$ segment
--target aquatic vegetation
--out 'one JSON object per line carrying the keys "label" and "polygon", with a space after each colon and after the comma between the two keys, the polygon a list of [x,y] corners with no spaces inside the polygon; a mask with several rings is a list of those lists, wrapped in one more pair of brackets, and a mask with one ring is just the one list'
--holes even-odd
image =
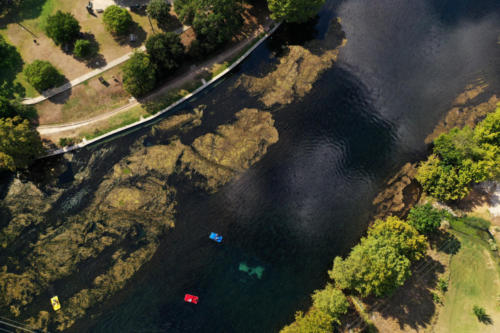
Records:
{"label": "aquatic vegetation", "polygon": [[264,271],[265,271],[265,268],[261,266],[259,266],[251,267],[246,264],[246,262],[243,262],[239,264],[239,271],[245,272],[246,273],[250,276],[256,275],[255,276],[259,279],[261,279]]}
{"label": "aquatic vegetation", "polygon": [[[22,231],[31,226],[38,226],[36,239],[27,240],[24,260],[19,259],[16,266],[6,264],[0,268],[0,308],[7,308],[13,316],[19,316],[24,309],[34,303],[38,303],[38,298],[57,281],[72,278],[87,262],[93,262],[102,269],[85,273],[85,281],[72,289],[61,301],[62,309],[54,313],[46,308],[36,308],[39,313],[28,320],[31,326],[43,331],[68,329],[92,307],[99,304],[124,287],[125,283],[153,256],[164,232],[175,225],[176,189],[168,181],[173,174],[193,180],[194,185],[213,192],[262,158],[270,145],[278,141],[278,134],[270,113],[251,109],[245,109],[236,113],[234,122],[219,126],[215,132],[205,134],[195,139],[192,145],[185,145],[173,134],[168,144],[144,147],[139,139],[131,148],[132,153],[115,164],[99,184],[85,210],[75,215],[47,223],[43,213],[49,211],[62,193],[62,188],[49,196],[32,183],[16,181],[12,184],[3,204],[13,217],[0,233],[3,245],[18,240]],[[156,133],[162,135],[168,131],[201,121],[202,111],[198,110],[187,115],[181,115],[157,126]],[[78,205],[87,190],[81,189],[72,197],[61,201],[62,210]],[[75,175],[75,184],[80,184],[82,180],[91,174],[87,169]],[[251,273],[261,277],[264,269],[258,267]],[[91,158],[91,163],[98,162],[98,158]],[[16,258],[10,257],[10,263],[15,263]],[[26,206],[26,198],[33,202]]]}
{"label": "aquatic vegetation", "polygon": [[324,71],[332,66],[336,61],[341,48],[347,41],[344,33],[341,29],[340,20],[336,19],[331,22],[324,41],[321,45],[315,41],[303,46],[291,45],[286,55],[280,58],[280,62],[274,70],[264,77],[260,78],[245,76],[240,80],[239,84],[246,88],[252,94],[260,95],[260,99],[267,107],[277,104],[288,104],[293,102],[297,98],[303,97],[312,89],[313,85]]}

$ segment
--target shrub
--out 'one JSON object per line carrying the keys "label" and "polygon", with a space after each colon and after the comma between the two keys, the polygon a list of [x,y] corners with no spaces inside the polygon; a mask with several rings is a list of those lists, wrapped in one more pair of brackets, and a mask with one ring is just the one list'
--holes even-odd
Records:
{"label": "shrub", "polygon": [[325,0],[268,0],[269,10],[272,12],[271,17],[276,20],[280,20],[284,19],[288,22],[297,22],[299,23],[304,22],[315,15],[316,15],[322,5],[324,4]]}
{"label": "shrub", "polygon": [[105,9],[103,16],[103,21],[106,27],[112,34],[119,35],[124,35],[128,33],[131,26],[133,22],[132,18],[130,14],[127,10],[116,5],[111,5]]}
{"label": "shrub", "polygon": [[158,67],[161,70],[167,72],[173,71],[179,67],[184,55],[184,47],[178,35],[172,32],[162,33],[151,36],[146,42],[146,49],[152,60]]}
{"label": "shrub", "polygon": [[349,303],[346,297],[342,291],[333,287],[330,283],[325,288],[321,290],[316,290],[312,296],[313,302],[314,307],[315,307],[332,317],[332,321],[336,323],[336,324],[340,324],[340,317],[347,313],[349,307]]}
{"label": "shrub", "polygon": [[308,313],[304,314],[300,311],[295,314],[295,322],[290,325],[283,328],[279,333],[328,333],[333,332],[332,318],[330,316],[316,308],[312,308]]}
{"label": "shrub", "polygon": [[171,7],[170,3],[167,3],[166,0],[151,0],[147,6],[147,13],[153,18],[157,20],[160,24],[164,24],[168,22],[170,19],[170,11]]}
{"label": "shrub", "polygon": [[64,82],[64,77],[52,64],[47,61],[37,60],[30,64],[25,68],[24,73],[28,81],[37,91],[42,92],[48,89],[58,86]]}
{"label": "shrub", "polygon": [[77,57],[87,59],[92,57],[96,55],[97,53],[97,48],[88,40],[82,39],[78,39],[75,43],[74,51],[74,55]]}
{"label": "shrub", "polygon": [[443,216],[440,210],[433,208],[431,204],[428,203],[424,205],[419,205],[412,208],[409,213],[408,218],[408,223],[417,229],[420,233],[424,234],[429,235],[433,233],[440,227]]}
{"label": "shrub", "polygon": [[156,67],[152,62],[147,54],[136,51],[123,67],[123,83],[126,90],[134,96],[139,97],[144,95],[155,87],[156,79]]}
{"label": "shrub", "polygon": [[53,15],[48,17],[46,27],[45,29],[48,36],[54,41],[56,45],[65,44],[72,44],[78,37],[80,33],[80,26],[78,22],[75,18],[71,13],[65,13],[58,11]]}
{"label": "shrub", "polygon": [[444,279],[440,278],[438,282],[438,287],[440,291],[445,292],[448,290],[448,282]]}
{"label": "shrub", "polygon": [[473,308],[473,312],[474,314],[480,322],[489,322],[491,321],[484,308],[477,305],[474,305]]}

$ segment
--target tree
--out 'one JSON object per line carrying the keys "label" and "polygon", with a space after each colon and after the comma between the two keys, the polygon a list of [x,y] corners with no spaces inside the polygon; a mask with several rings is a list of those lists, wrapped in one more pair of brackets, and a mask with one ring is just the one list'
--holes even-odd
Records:
{"label": "tree", "polygon": [[156,75],[156,67],[152,62],[147,54],[136,51],[123,67],[123,83],[126,90],[131,94],[138,97],[142,96],[153,89],[155,85]]}
{"label": "tree", "polygon": [[333,322],[340,325],[340,317],[347,313],[349,307],[349,303],[346,297],[342,291],[333,287],[331,284],[327,284],[327,285],[324,289],[315,291],[312,296],[313,302],[313,306],[318,309],[327,314],[331,317]]}
{"label": "tree", "polygon": [[78,39],[75,43],[74,51],[73,51],[75,56],[80,58],[87,59],[92,57],[96,55],[97,51],[97,48],[88,40],[82,39]]}
{"label": "tree", "polygon": [[218,46],[228,41],[241,26],[243,22],[241,15],[243,8],[240,0],[176,0],[174,7],[182,22],[189,25],[191,22],[199,41],[199,45],[203,50],[205,54],[211,52]]}
{"label": "tree", "polygon": [[0,96],[0,118],[12,118],[16,116],[20,116],[21,118],[28,119],[32,119],[36,117],[36,109],[32,106],[28,105],[24,105],[17,102],[13,102],[9,101],[6,97]]}
{"label": "tree", "polygon": [[1,15],[19,7],[21,5],[22,1],[23,0],[0,0],[0,15]]}
{"label": "tree", "polygon": [[196,13],[197,7],[197,2],[193,0],[175,0],[174,3],[174,9],[178,16],[179,20],[183,23],[187,25],[191,25],[194,19]]}
{"label": "tree", "polygon": [[48,17],[45,30],[48,36],[54,41],[56,45],[67,44],[72,44],[78,37],[80,33],[81,28],[78,22],[75,18],[71,13],[64,13],[59,10],[55,14]]}
{"label": "tree", "polygon": [[171,72],[179,67],[185,52],[184,47],[178,35],[172,32],[168,32],[152,35],[146,42],[146,49],[151,59],[158,67],[158,69],[164,72]]}
{"label": "tree", "polygon": [[104,10],[103,21],[108,31],[115,35],[121,36],[127,34],[133,22],[132,18],[130,14],[127,10],[116,5],[111,5]]}
{"label": "tree", "polygon": [[41,92],[59,85],[64,82],[64,77],[52,64],[47,61],[37,60],[30,64],[25,68],[24,73],[26,77],[28,82],[37,90]]}
{"label": "tree", "polygon": [[0,37],[0,66],[2,69],[10,67],[16,66],[20,59],[20,56],[16,48],[8,43],[7,42],[1,34]]}
{"label": "tree", "polygon": [[333,332],[332,318],[327,314],[313,307],[308,313],[304,315],[303,312],[299,311],[295,314],[295,321],[290,325],[283,328],[279,333],[329,333]]}
{"label": "tree", "polygon": [[423,234],[430,235],[436,232],[436,230],[440,227],[443,216],[442,212],[440,210],[433,208],[431,204],[428,203],[424,205],[420,205],[413,207],[410,211],[407,219],[409,224],[416,228],[419,232]]}
{"label": "tree", "polygon": [[295,22],[300,23],[305,22],[312,17],[316,15],[322,5],[324,4],[325,0],[268,0],[268,6],[271,13],[271,17],[276,20],[284,20],[288,22]]}
{"label": "tree", "polygon": [[393,247],[401,254],[413,261],[421,259],[424,255],[427,249],[427,245],[425,236],[419,234],[417,230],[409,224],[396,217],[391,216],[384,220],[376,220],[373,226],[368,231],[368,237],[378,239],[385,244]]}
{"label": "tree", "polygon": [[402,254],[394,247],[388,244],[381,238],[372,238],[368,237],[362,239],[360,244],[356,245],[345,260],[339,257],[335,258],[333,268],[329,273],[330,277],[335,280],[336,286],[342,289],[347,289],[356,290],[361,296],[365,297],[370,295],[381,296],[387,295],[391,293],[398,287],[404,284],[405,280],[411,275],[410,268],[411,263],[409,259]]}
{"label": "tree", "polygon": [[150,16],[158,21],[158,23],[162,24],[166,24],[171,18],[170,13],[171,5],[164,0],[151,0],[147,6],[147,12]]}
{"label": "tree", "polygon": [[13,171],[17,168],[25,168],[37,157],[43,152],[40,136],[39,135],[35,128],[31,127],[29,121],[18,116],[11,118],[0,118],[0,169]]}

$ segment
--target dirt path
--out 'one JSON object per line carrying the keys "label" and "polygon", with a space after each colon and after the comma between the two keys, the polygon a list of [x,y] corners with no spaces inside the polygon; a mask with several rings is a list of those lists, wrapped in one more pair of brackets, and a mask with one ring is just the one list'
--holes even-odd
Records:
{"label": "dirt path", "polygon": [[[191,81],[195,80],[197,76],[208,70],[214,65],[229,59],[240,52],[254,40],[260,33],[264,31],[264,27],[260,27],[252,36],[236,44],[222,53],[213,58],[196,66],[185,75],[175,78],[153,92],[144,99],[146,100],[150,100],[158,97],[166,93],[167,91],[178,88]],[[52,125],[43,125],[38,127],[37,129],[42,136],[54,134],[73,130],[105,120],[115,115],[122,113],[139,104],[136,100],[128,104],[119,108],[102,114],[92,118],[80,121],[68,123]],[[270,21],[266,25],[266,30],[269,25]]]}

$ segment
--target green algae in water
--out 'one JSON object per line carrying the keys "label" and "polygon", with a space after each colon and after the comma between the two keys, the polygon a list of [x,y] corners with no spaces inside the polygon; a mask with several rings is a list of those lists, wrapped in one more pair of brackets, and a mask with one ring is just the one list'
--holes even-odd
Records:
{"label": "green algae in water", "polygon": [[243,262],[239,264],[239,270],[246,273],[250,276],[254,275],[259,279],[261,279],[265,268],[261,266],[255,266],[254,268],[247,266],[246,262]]}

